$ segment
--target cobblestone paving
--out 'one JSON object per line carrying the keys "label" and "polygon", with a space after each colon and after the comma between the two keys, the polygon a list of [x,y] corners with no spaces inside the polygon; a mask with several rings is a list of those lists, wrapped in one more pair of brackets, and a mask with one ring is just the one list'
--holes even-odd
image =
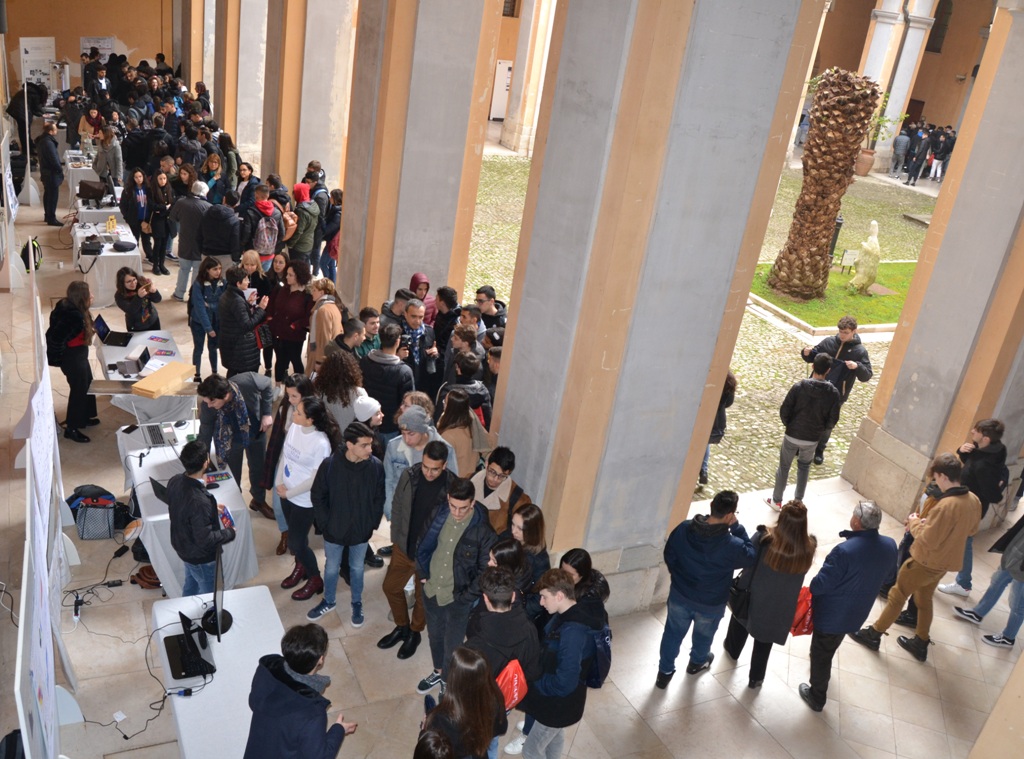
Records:
{"label": "cobblestone paving", "polygon": [[[709,483],[704,489],[705,495],[726,488],[744,492],[772,487],[783,430],[777,411],[792,383],[807,376],[809,367],[798,354],[806,344],[747,311],[742,323],[731,367],[739,380],[736,401],[729,411],[726,436],[720,445],[712,446]],[[528,158],[488,156],[483,161],[467,275],[466,294],[483,284],[493,284],[500,299],[509,300],[529,170]],[[838,475],[850,443],[870,405],[889,347],[888,341],[868,344],[875,376],[869,383],[858,383],[844,407],[829,444],[824,465],[812,467],[812,480]],[[795,463],[789,478],[795,484]]]}

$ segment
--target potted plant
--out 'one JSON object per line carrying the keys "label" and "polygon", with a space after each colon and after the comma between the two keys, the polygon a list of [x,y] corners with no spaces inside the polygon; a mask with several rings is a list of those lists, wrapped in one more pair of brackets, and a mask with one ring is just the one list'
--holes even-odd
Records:
{"label": "potted plant", "polygon": [[910,115],[906,113],[902,113],[893,118],[887,118],[885,114],[890,94],[885,93],[877,110],[871,120],[868,132],[865,138],[864,144],[855,164],[855,175],[860,176],[867,176],[874,165],[875,159],[875,146],[879,140],[887,140],[891,138],[895,129]]}

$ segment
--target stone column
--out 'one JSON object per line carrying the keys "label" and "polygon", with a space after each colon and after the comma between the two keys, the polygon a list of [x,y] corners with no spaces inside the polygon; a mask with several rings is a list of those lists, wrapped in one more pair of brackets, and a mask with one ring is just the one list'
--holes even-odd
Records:
{"label": "stone column", "polygon": [[[976,77],[969,73],[966,85],[968,90],[965,94],[961,111],[955,123],[955,129],[959,131],[972,93]],[[981,39],[981,43],[976,66],[980,66],[980,63],[983,58],[990,31],[990,26],[986,26],[979,29],[979,36]]]}
{"label": "stone column", "polygon": [[555,0],[523,0],[520,11],[520,26],[506,116],[502,126],[500,142],[504,146],[522,155],[532,155],[537,116],[548,48]]}
{"label": "stone column", "polygon": [[501,0],[426,0],[418,3],[385,1],[359,5],[345,182],[346,195],[338,282],[345,302],[379,304],[397,288],[407,286],[412,272],[425,271],[435,286],[463,278],[485,132],[486,107],[490,100],[490,75],[500,20]]}
{"label": "stone column", "polygon": [[212,90],[215,117],[221,128],[234,136],[237,130],[237,110],[239,67],[239,43],[242,0],[216,0],[215,70],[212,82],[208,83]]}
{"label": "stone column", "polygon": [[348,131],[354,31],[353,24],[357,0],[308,0],[306,20],[301,109],[296,170],[302,173],[310,160],[320,160],[327,177],[329,188],[342,186],[341,181],[344,174],[344,157]]}
{"label": "stone column", "polygon": [[190,87],[201,74],[203,69],[204,33],[205,0],[181,0],[181,46],[180,61],[182,69],[182,76]]}
{"label": "stone column", "polygon": [[[934,13],[937,0],[912,0],[910,9],[907,15],[907,27],[902,48],[889,91],[889,98],[884,115],[890,119],[896,119],[906,110],[925,50],[928,34],[934,23]],[[892,143],[898,133],[898,129],[876,143],[876,168],[891,167]],[[886,82],[881,82],[884,89]]]}
{"label": "stone column", "polygon": [[263,176],[270,173],[278,174],[287,187],[296,181],[298,163],[297,159],[303,89],[307,0],[268,0],[266,56],[261,160]]}
{"label": "stone column", "polygon": [[904,22],[902,8],[904,0],[878,0],[877,7],[871,11],[871,20],[859,70],[862,75],[869,77],[884,89],[889,79],[898,54],[900,42],[904,29]]}
{"label": "stone column", "polygon": [[268,0],[241,0],[239,27],[240,31],[237,60],[237,72],[236,128],[232,134],[242,159],[253,164],[258,177],[264,176],[261,167],[266,60],[268,9]]}
{"label": "stone column", "polygon": [[[502,442],[518,454],[515,477],[544,509],[551,546],[557,553],[579,544],[596,553],[598,567],[612,575],[614,612],[645,606],[668,589],[657,581],[664,535],[686,514],[743,313],[820,20],[824,0],[767,0],[754,6],[741,0],[694,4],[652,0],[593,0],[557,5],[514,284],[496,420]],[[762,113],[763,119],[743,118],[740,113]]]}
{"label": "stone column", "polygon": [[203,47],[201,77],[197,72],[194,78],[185,82],[190,91],[194,86],[195,81],[202,81],[210,88],[215,76],[215,54],[217,30],[217,0],[204,0],[203,17]]}
{"label": "stone column", "polygon": [[992,415],[1007,421],[1006,443],[1012,463],[1024,443],[1024,235],[1019,222],[1024,212],[1024,146],[1013,137],[1020,110],[1020,82],[1024,74],[1024,13],[1018,0],[1012,13],[999,10],[946,179],[938,201],[900,321],[872,407],[852,445],[842,474],[857,491],[875,499],[888,512],[900,518],[913,509],[930,459],[938,452],[952,451],[964,441],[974,421]]}

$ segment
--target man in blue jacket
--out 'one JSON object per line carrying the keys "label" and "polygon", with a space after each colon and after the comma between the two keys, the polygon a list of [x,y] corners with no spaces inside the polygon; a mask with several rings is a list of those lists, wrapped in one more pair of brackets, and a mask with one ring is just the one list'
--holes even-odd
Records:
{"label": "man in blue jacket", "polygon": [[678,525],[669,536],[664,551],[664,558],[671,577],[667,620],[661,643],[659,668],[655,687],[665,689],[675,673],[675,661],[683,640],[692,622],[694,629],[687,674],[695,674],[710,667],[714,657],[710,650],[713,637],[724,614],[734,570],[753,566],[755,551],[744,528],[737,520],[738,495],[731,491],[721,491],[712,499],[710,516],[699,515]]}
{"label": "man in blue jacket", "polygon": [[357,723],[345,723],[343,714],[339,714],[334,724],[327,729],[327,710],[331,704],[322,694],[331,683],[331,678],[319,673],[324,664],[329,641],[326,631],[318,623],[291,627],[281,640],[282,655],[272,654],[261,657],[251,687],[249,705],[253,713],[244,759],[300,759],[335,759],[345,737],[355,732]]}
{"label": "man in blue jacket", "polygon": [[878,533],[882,514],[880,508],[872,501],[861,501],[853,510],[849,530],[839,533],[846,540],[832,549],[819,572],[810,583],[814,624],[810,653],[810,684],[799,685],[799,694],[812,710],[819,712],[824,708],[833,657],[845,635],[860,629],[871,610],[873,602],[883,583],[893,581],[896,567],[897,547],[893,539]]}

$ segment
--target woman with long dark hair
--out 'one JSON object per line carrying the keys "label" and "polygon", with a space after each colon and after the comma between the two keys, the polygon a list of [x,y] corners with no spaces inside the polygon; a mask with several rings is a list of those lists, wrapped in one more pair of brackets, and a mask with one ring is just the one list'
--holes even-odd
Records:
{"label": "woman with long dark hair", "polygon": [[126,329],[131,332],[154,330],[160,330],[160,319],[154,304],[161,301],[162,297],[151,281],[142,277],[130,267],[122,267],[116,274],[115,304],[125,313]]}
{"label": "woman with long dark hair", "polygon": [[746,582],[751,591],[748,619],[742,620],[732,615],[723,648],[734,661],[740,656],[748,636],[755,638],[749,673],[748,688],[757,688],[762,684],[773,644],[785,645],[794,619],[799,594],[806,573],[811,566],[817,545],[816,537],[808,534],[807,509],[801,501],[791,500],[782,507],[774,528],[759,527],[752,539],[758,558],[754,567],[742,570],[740,584]]}
{"label": "woman with long dark hair", "polygon": [[517,594],[517,602],[523,602],[526,593],[533,587],[534,583],[531,578],[531,570],[529,561],[526,556],[522,544],[512,538],[503,538],[495,543],[490,551],[488,565],[508,569],[514,578]]}
{"label": "woman with long dark hair", "polygon": [[224,169],[223,173],[229,189],[235,189],[235,186],[238,181],[239,167],[241,164],[240,156],[233,141],[232,135],[222,130],[217,138],[218,146],[224,158]]}
{"label": "woman with long dark hair", "polygon": [[137,242],[141,246],[148,261],[153,264],[152,235],[143,231],[143,224],[148,222],[149,213],[150,195],[145,173],[141,168],[133,168],[131,172],[129,183],[123,190],[119,204],[120,209],[125,220]]}
{"label": "woman with long dark hair", "polygon": [[260,182],[259,178],[255,176],[253,166],[247,162],[239,162],[238,169],[237,183],[235,188],[240,198],[238,206],[236,210],[240,216],[244,216],[246,211],[255,205],[255,199],[254,192],[256,187]]}
{"label": "woman with long dark hair", "polygon": [[362,370],[352,354],[346,351],[337,351],[326,358],[322,363],[314,381],[317,394],[322,398],[341,429],[345,428],[355,420],[354,403],[358,397],[367,395],[363,385]]}
{"label": "woman with long dark hair", "polygon": [[315,594],[323,592],[324,585],[316,557],[308,543],[308,535],[314,519],[314,511],[310,491],[320,465],[341,442],[341,432],[323,403],[315,397],[303,397],[294,408],[291,425],[286,435],[277,469],[275,490],[281,499],[282,507],[288,526],[288,546],[296,558],[296,564],[291,573],[281,584],[282,589],[292,588],[305,578],[307,583],[292,593],[293,600],[307,600]]}
{"label": "woman with long dark hair", "polygon": [[447,736],[453,745],[455,757],[483,759],[493,738],[504,734],[508,727],[503,697],[487,662],[482,654],[465,646],[459,646],[453,652],[447,670],[446,691],[440,704],[428,714],[424,723],[424,730],[435,730]]}
{"label": "woman with long dark hair", "polygon": [[88,390],[93,378],[88,356],[89,346],[94,332],[93,321],[89,310],[93,299],[87,282],[75,280],[68,284],[65,298],[60,300],[51,312],[46,337],[48,365],[59,367],[69,383],[69,392],[64,437],[79,443],[87,443],[91,440],[81,432],[82,428],[99,424],[95,396],[89,395]]}
{"label": "woman with long dark hair", "polygon": [[528,503],[518,508],[511,516],[511,530],[512,538],[523,546],[524,554],[530,569],[530,586],[524,597],[527,614],[531,620],[546,620],[547,615],[540,603],[539,594],[534,592],[534,588],[546,571],[551,568],[549,555],[546,546],[545,527],[543,513],[536,504]]}
{"label": "woman with long dark hair", "polygon": [[[257,288],[258,298],[265,294],[268,298],[268,311],[269,311],[277,294],[284,288],[287,269],[289,259],[286,253],[281,252],[274,255],[271,260],[269,269],[265,270],[262,277],[256,279],[256,284],[252,286]],[[264,375],[270,377],[272,373],[274,354],[272,335],[270,339],[265,341],[262,348],[262,356],[265,369]],[[266,326],[269,330],[269,317]]]}
{"label": "woman with long dark hair", "polygon": [[443,410],[437,424],[437,429],[444,440],[451,444],[455,452],[459,471],[470,475],[478,470],[481,456],[486,457],[494,447],[492,438],[472,410],[468,393],[460,387],[455,387],[442,398]]}
{"label": "woman with long dark hair", "polygon": [[312,382],[305,374],[294,374],[285,379],[285,399],[279,404],[272,427],[267,438],[263,475],[263,480],[259,485],[272,492],[272,508],[281,536],[275,553],[282,556],[287,549],[288,525],[282,509],[281,500],[274,486],[274,480],[284,441],[291,424],[294,409],[304,397],[313,397],[315,393]]}
{"label": "woman with long dark hair", "polygon": [[208,256],[202,262],[193,282],[187,308],[189,323],[193,338],[193,348],[192,361],[196,369],[196,381],[201,380],[201,366],[204,343],[208,345],[209,360],[212,372],[216,373],[218,365],[218,337],[220,329],[219,310],[219,301],[225,291],[225,285],[222,279],[222,265],[218,259]]}
{"label": "woman with long dark hair", "polygon": [[169,211],[174,202],[175,196],[170,184],[167,174],[163,171],[157,171],[151,179],[148,212],[147,220],[151,226],[153,258],[153,273],[165,275],[171,274],[165,265],[166,252],[169,234],[168,221]]}
{"label": "woman with long dark hair", "polygon": [[577,603],[584,603],[596,609],[599,605],[602,613],[604,613],[604,606],[610,595],[610,586],[602,573],[592,567],[592,560],[589,552],[582,548],[573,548],[566,552],[560,560],[560,568],[567,572],[573,580],[576,599]]}
{"label": "woman with long dark hair", "polygon": [[277,383],[282,383],[291,366],[291,372],[304,373],[305,367],[302,358],[302,348],[307,335],[312,304],[312,296],[305,290],[312,277],[308,263],[304,261],[289,261],[285,277],[285,286],[276,293],[269,305],[268,313],[270,328],[274,339],[275,361],[275,379]]}

